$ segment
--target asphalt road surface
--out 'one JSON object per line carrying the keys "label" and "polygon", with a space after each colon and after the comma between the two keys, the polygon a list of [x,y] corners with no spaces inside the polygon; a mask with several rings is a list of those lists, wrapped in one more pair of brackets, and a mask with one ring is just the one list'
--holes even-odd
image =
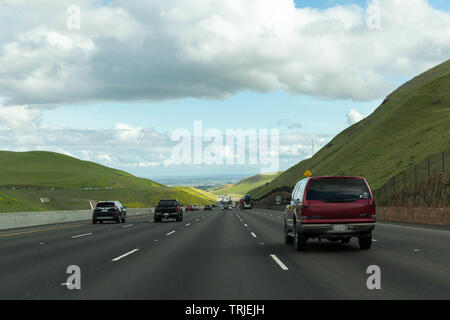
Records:
{"label": "asphalt road surface", "polygon": [[[293,247],[284,244],[282,231],[283,225],[281,212],[257,209],[249,210],[221,210],[217,208],[212,211],[198,211],[185,214],[183,222],[166,221],[154,224],[152,215],[129,217],[126,224],[107,223],[96,225],[85,222],[0,232],[0,299],[233,299],[450,299],[450,233],[448,228],[437,228],[378,222],[373,237],[375,241],[370,250],[360,250],[356,238],[348,244],[311,240],[307,252],[296,252]],[[66,283],[69,276],[66,272],[68,265],[78,265],[81,270],[81,290],[69,290]],[[367,289],[367,268],[371,265],[379,265],[381,272],[381,290]]]}

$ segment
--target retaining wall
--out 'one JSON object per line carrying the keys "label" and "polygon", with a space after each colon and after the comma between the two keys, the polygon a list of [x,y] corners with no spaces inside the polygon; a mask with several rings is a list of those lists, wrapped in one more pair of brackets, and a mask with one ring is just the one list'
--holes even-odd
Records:
{"label": "retaining wall", "polygon": [[[36,226],[71,222],[91,220],[92,218],[92,210],[76,210],[72,211],[62,211],[40,212],[29,212],[7,213],[0,213],[0,230],[10,229],[22,227]],[[133,216],[143,214],[149,214],[153,213],[153,208],[127,208],[127,216]]]}

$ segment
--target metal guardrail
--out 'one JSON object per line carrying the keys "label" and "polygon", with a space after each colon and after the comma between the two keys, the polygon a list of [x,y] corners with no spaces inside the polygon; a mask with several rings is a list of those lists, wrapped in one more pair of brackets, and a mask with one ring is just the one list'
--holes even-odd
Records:
{"label": "metal guardrail", "polygon": [[410,185],[414,184],[435,174],[442,173],[446,171],[450,171],[450,149],[448,151],[435,155],[411,167],[391,178],[381,187],[373,191],[374,198],[378,205],[386,205],[386,202],[390,195],[401,190]]}

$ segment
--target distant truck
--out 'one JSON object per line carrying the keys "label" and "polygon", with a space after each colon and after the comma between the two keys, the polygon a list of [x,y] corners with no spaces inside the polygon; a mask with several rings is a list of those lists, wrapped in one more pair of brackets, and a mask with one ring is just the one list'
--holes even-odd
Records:
{"label": "distant truck", "polygon": [[244,210],[247,209],[252,209],[253,207],[253,203],[250,195],[246,194],[248,195],[243,196],[240,200],[239,205],[240,209]]}
{"label": "distant truck", "polygon": [[163,218],[164,219],[174,219],[178,222],[183,220],[183,214],[182,205],[177,201],[179,200],[160,200],[155,208],[154,215],[154,221],[157,222],[161,222]]}

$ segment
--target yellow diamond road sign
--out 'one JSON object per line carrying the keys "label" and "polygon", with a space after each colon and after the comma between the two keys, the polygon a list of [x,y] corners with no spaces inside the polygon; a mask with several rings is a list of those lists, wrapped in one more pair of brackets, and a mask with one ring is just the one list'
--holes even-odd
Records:
{"label": "yellow diamond road sign", "polygon": [[312,174],[308,169],[304,174],[304,176],[308,178],[312,176]]}

